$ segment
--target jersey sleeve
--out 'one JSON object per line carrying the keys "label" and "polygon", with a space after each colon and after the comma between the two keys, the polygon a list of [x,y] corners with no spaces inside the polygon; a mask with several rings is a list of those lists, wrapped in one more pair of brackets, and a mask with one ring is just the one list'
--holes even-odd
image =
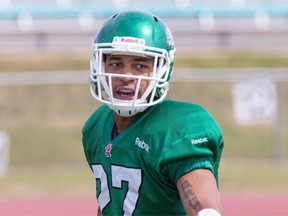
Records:
{"label": "jersey sleeve", "polygon": [[218,183],[218,169],[222,151],[224,143],[221,129],[213,117],[203,108],[199,107],[197,110],[185,115],[174,120],[178,122],[175,127],[168,129],[168,137],[171,133],[170,138],[171,142],[164,146],[162,155],[157,158],[157,163],[162,169],[161,174],[164,176],[168,176],[170,180],[176,183],[181,176],[195,169],[209,169],[213,174]]}

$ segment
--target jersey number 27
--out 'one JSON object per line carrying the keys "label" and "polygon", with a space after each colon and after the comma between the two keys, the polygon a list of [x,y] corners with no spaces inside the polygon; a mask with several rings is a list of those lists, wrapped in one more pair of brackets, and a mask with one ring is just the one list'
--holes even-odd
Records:
{"label": "jersey number 27", "polygon": [[123,181],[128,183],[128,190],[124,198],[123,203],[123,209],[124,215],[132,215],[135,209],[136,205],[139,195],[139,189],[141,185],[142,178],[142,174],[141,169],[129,168],[121,166],[115,165],[111,165],[111,175],[108,175],[101,164],[95,164],[91,167],[93,168],[94,176],[96,180],[100,180],[101,184],[101,191],[98,197],[98,203],[100,207],[101,211],[110,203],[111,199],[109,189],[107,176],[111,176],[112,187],[117,188],[122,188],[122,183]]}

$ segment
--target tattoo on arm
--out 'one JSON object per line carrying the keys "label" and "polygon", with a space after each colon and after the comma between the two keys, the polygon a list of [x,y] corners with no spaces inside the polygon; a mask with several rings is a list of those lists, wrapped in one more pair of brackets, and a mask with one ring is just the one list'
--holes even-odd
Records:
{"label": "tattoo on arm", "polygon": [[201,204],[194,191],[193,186],[188,181],[184,181],[181,185],[185,200],[188,202],[189,207],[191,207],[193,211],[197,212],[197,211],[201,209]]}

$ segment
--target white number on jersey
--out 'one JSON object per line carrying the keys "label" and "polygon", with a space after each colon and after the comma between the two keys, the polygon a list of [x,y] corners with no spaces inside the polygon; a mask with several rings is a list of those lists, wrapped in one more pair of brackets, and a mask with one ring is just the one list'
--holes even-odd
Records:
{"label": "white number on jersey", "polygon": [[[128,190],[124,199],[123,204],[123,208],[124,216],[128,215],[132,215],[135,209],[136,205],[139,195],[139,189],[142,183],[142,176],[141,169],[129,168],[115,165],[111,165],[111,170],[112,186],[116,188],[122,188],[122,181],[128,182]],[[101,211],[106,207],[111,200],[108,184],[107,174],[101,164],[92,165],[95,179],[99,179],[101,183],[101,192],[98,197],[98,201]]]}

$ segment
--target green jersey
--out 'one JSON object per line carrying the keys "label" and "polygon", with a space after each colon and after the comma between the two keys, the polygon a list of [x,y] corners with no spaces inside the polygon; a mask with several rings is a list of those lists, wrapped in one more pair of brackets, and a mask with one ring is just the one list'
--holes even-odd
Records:
{"label": "green jersey", "polygon": [[96,180],[97,200],[103,215],[186,215],[177,188],[176,183],[179,178],[192,170],[202,168],[211,170],[218,183],[218,168],[223,146],[222,131],[212,116],[201,106],[194,104],[169,100],[164,101],[138,114],[137,119],[117,136],[113,139],[110,137],[115,123],[113,113],[106,105],[102,105],[88,120],[83,128],[83,144],[86,157]]}

